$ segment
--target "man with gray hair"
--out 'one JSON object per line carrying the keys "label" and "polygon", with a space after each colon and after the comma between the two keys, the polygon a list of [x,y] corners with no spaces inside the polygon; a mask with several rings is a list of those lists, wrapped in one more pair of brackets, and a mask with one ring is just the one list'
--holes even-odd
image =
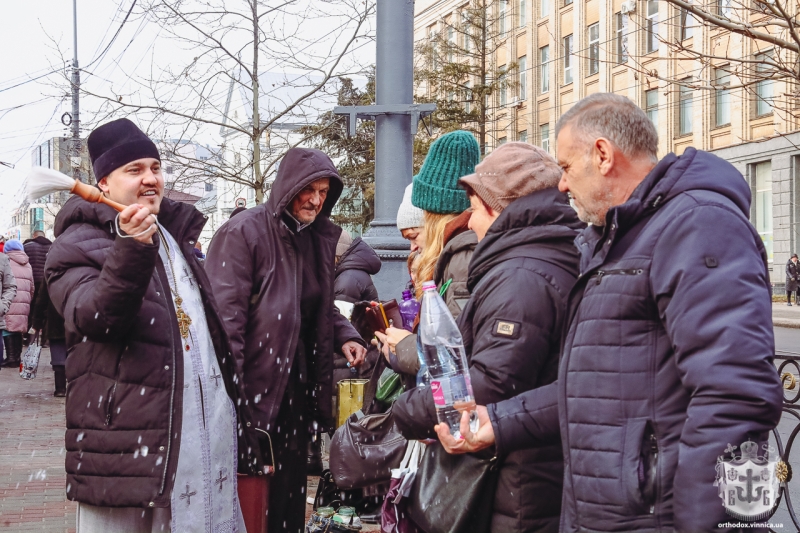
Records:
{"label": "man with gray hair", "polygon": [[[477,410],[482,426],[474,436],[463,422],[464,440],[454,441],[441,427],[437,433],[448,451],[462,453],[495,445],[499,455],[536,445],[557,432],[562,437],[565,472],[560,531],[708,531],[726,529],[725,505],[738,516],[748,517],[751,501],[730,500],[715,481],[718,459],[729,460],[733,449],[762,445],[781,417],[782,391],[773,362],[774,345],[767,257],[761,240],[748,219],[751,197],[747,183],[731,165],[713,155],[688,147],[681,157],[671,154],[657,162],[657,132],[642,110],[624,97],[597,93],[582,100],[560,118],[556,129],[559,163],[563,170],[559,188],[571,194],[580,218],[592,224],[575,240],[581,254],[580,276],[569,297],[557,382]],[[776,497],[768,484],[758,495],[773,503]]]}

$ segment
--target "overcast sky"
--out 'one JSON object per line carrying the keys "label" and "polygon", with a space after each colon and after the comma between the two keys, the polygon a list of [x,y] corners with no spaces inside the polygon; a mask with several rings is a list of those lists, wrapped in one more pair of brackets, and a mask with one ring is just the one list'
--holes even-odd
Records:
{"label": "overcast sky", "polygon": [[[62,114],[71,110],[67,64],[72,60],[72,0],[35,0],[28,2],[2,1],[2,16],[0,20],[0,47],[3,51],[3,67],[0,71],[0,162],[16,166],[14,170],[0,164],[0,233],[10,226],[11,211],[20,203],[24,178],[31,165],[31,150],[49,138],[70,134],[67,128],[60,123]],[[156,26],[134,17],[125,24],[121,23],[133,0],[78,0],[78,50],[83,84],[105,94],[113,87],[115,93],[135,90],[136,84],[130,79],[146,74],[154,62],[173,62],[180,68],[190,54]],[[374,45],[361,41],[358,62],[368,64],[374,61]],[[98,103],[84,100],[81,107],[81,118],[91,120]],[[215,139],[196,139],[202,143],[211,143]],[[107,50],[110,41],[119,29],[119,33]]]}

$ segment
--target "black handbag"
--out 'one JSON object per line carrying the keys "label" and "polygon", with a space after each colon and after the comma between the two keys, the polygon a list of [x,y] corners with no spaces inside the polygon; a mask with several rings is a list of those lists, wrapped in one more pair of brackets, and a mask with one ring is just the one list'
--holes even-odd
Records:
{"label": "black handbag", "polygon": [[359,411],[349,417],[347,421],[336,430],[330,445],[330,469],[337,486],[344,489],[362,488],[379,483],[389,483],[392,469],[399,466],[405,451],[407,441],[398,431],[390,410],[385,413],[366,415]]}
{"label": "black handbag", "polygon": [[453,455],[446,452],[438,440],[428,445],[418,468],[415,481],[408,502],[407,511],[412,520],[419,528],[427,533],[483,533],[489,531],[491,521],[498,469],[497,458],[473,454]]}

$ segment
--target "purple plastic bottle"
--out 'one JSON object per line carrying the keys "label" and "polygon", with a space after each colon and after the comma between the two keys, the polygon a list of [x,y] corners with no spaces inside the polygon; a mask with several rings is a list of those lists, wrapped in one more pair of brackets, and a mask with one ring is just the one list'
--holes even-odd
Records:
{"label": "purple plastic bottle", "polygon": [[409,331],[413,331],[413,325],[420,308],[420,303],[415,299],[414,299],[410,290],[403,290],[403,301],[398,305],[400,314],[401,314],[403,321],[403,328]]}

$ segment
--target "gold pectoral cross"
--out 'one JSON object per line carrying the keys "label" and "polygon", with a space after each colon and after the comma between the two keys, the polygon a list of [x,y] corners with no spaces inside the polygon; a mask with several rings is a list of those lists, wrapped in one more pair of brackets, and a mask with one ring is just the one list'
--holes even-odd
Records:
{"label": "gold pectoral cross", "polygon": [[183,301],[181,297],[177,296],[175,298],[176,310],[176,314],[178,322],[180,334],[184,339],[188,338],[189,332],[189,327],[192,323],[191,319],[188,314],[185,313],[181,306]]}

